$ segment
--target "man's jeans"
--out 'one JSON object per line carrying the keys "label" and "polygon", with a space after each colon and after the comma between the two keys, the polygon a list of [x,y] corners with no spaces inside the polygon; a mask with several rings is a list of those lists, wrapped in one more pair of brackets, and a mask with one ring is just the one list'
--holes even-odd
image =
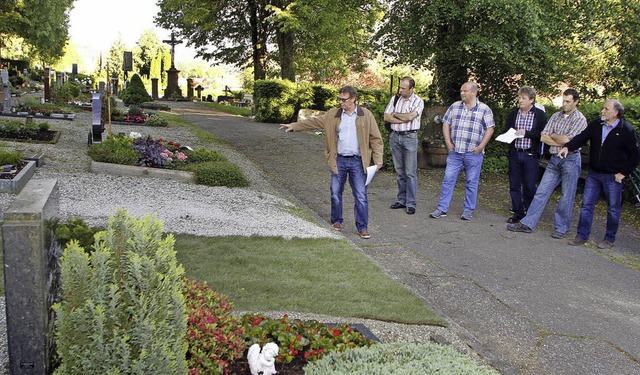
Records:
{"label": "man's jeans", "polygon": [[544,211],[546,205],[556,187],[561,183],[561,196],[555,211],[555,230],[562,233],[566,233],[569,229],[571,225],[572,214],[578,179],[581,171],[581,157],[580,152],[573,152],[566,156],[564,159],[553,155],[548,164],[526,215],[520,222],[532,229],[536,227],[539,220]]}
{"label": "man's jeans", "polygon": [[589,239],[594,212],[594,208],[602,191],[608,206],[607,213],[606,232],[604,240],[614,243],[619,225],[622,197],[622,188],[623,184],[616,182],[614,174],[601,174],[590,171],[585,183],[583,199],[577,231],[577,237],[587,240]]}
{"label": "man's jeans", "polygon": [[449,151],[448,155],[440,200],[438,205],[438,209],[444,212],[448,211],[452,198],[454,190],[460,172],[464,167],[466,176],[464,208],[463,214],[472,214],[476,207],[479,180],[484,154],[475,154],[474,152],[460,153]]}
{"label": "man's jeans", "polygon": [[390,139],[390,143],[394,167],[397,174],[397,178],[398,192],[396,200],[407,207],[416,207],[417,175],[417,161],[418,139],[417,132],[401,135],[396,132],[392,132]]}
{"label": "man's jeans", "polygon": [[522,152],[514,151],[508,155],[510,194],[512,203],[512,207],[515,217],[522,218],[530,205],[536,191],[536,184],[538,176],[538,172],[539,164],[537,155],[529,152]]}
{"label": "man's jeans", "polygon": [[368,210],[367,187],[365,186],[366,176],[362,164],[361,156],[357,156],[346,158],[338,155],[337,160],[338,174],[331,174],[331,223],[343,223],[343,206],[342,197],[346,181],[348,177],[354,198],[354,214],[357,230],[359,231],[368,229]]}

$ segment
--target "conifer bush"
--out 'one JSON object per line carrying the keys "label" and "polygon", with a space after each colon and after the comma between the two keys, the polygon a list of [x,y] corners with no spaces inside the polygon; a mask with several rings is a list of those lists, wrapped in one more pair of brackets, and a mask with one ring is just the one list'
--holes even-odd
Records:
{"label": "conifer bush", "polygon": [[122,100],[125,105],[140,104],[145,102],[151,100],[151,98],[146,89],[143,82],[138,74],[134,74],[132,77],[128,87],[120,95]]}
{"label": "conifer bush", "polygon": [[121,208],[115,215],[109,218],[107,229],[96,234],[93,254],[89,255],[79,246],[77,241],[71,241],[64,251],[61,268],[62,300],[53,307],[56,314],[55,333],[57,352],[60,363],[54,374],[187,374],[186,354],[187,346],[186,338],[187,326],[182,277],[185,271],[177,264],[173,235],[162,235],[162,223],[148,215],[140,220],[130,216]]}

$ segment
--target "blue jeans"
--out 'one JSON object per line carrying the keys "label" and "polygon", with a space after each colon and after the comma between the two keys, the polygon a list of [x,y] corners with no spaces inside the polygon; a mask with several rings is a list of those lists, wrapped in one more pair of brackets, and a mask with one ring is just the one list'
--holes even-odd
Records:
{"label": "blue jeans", "polygon": [[390,143],[394,167],[397,174],[397,178],[398,192],[396,201],[408,207],[416,208],[417,174],[417,159],[418,139],[417,132],[401,135],[393,131],[390,138]]}
{"label": "blue jeans", "polygon": [[484,154],[475,154],[474,152],[460,153],[449,151],[447,159],[440,200],[438,205],[438,209],[444,212],[448,211],[453,195],[454,189],[460,172],[464,167],[465,171],[466,177],[464,208],[463,214],[471,214],[476,209],[479,180]]}
{"label": "blue jeans", "polygon": [[583,198],[577,232],[577,237],[588,240],[590,234],[594,212],[594,208],[602,191],[608,206],[607,213],[606,232],[604,240],[614,243],[619,225],[622,199],[622,188],[623,184],[616,182],[614,174],[601,174],[590,171],[585,183]]}
{"label": "blue jeans", "polygon": [[365,185],[366,179],[366,175],[362,165],[362,160],[360,156],[346,158],[338,155],[337,160],[338,174],[331,174],[331,223],[343,223],[343,217],[342,215],[343,209],[342,197],[346,181],[348,176],[354,199],[354,214],[357,230],[359,231],[368,229],[368,207],[367,188]]}
{"label": "blue jeans", "polygon": [[531,228],[535,228],[543,213],[546,205],[556,187],[561,183],[561,196],[555,211],[555,230],[562,233],[566,233],[569,229],[571,225],[572,214],[578,180],[581,170],[581,157],[580,152],[575,152],[568,155],[564,159],[556,156],[552,156],[546,168],[542,178],[539,184],[526,216],[521,221],[521,223]]}
{"label": "blue jeans", "polygon": [[538,171],[539,165],[537,155],[532,153],[515,151],[508,154],[508,158],[510,191],[513,212],[515,217],[522,218],[530,205],[536,191],[536,184],[538,176]]}

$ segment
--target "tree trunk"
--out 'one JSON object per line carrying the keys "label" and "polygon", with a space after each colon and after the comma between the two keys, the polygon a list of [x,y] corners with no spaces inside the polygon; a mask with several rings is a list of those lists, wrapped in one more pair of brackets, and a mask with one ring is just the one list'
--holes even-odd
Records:
{"label": "tree trunk", "polygon": [[283,31],[277,27],[276,30],[280,61],[281,73],[281,78],[295,82],[296,78],[295,74],[294,57],[294,38],[293,33]]}
{"label": "tree trunk", "polygon": [[263,80],[266,78],[267,38],[267,28],[265,24],[268,14],[268,12],[262,1],[258,0],[249,0],[248,4],[250,12],[250,20],[252,47],[253,51],[252,56],[254,71],[254,80]]}

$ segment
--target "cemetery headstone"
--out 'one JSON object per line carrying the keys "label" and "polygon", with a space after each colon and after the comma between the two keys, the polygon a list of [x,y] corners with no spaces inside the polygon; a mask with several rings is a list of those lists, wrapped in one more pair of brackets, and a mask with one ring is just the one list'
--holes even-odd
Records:
{"label": "cemetery headstone", "polygon": [[2,70],[0,73],[1,97],[2,96],[0,104],[3,113],[10,113],[11,107],[11,94],[9,80],[9,75],[7,70]]}
{"label": "cemetery headstone", "polygon": [[153,100],[157,100],[159,98],[158,93],[158,83],[159,79],[157,78],[153,78],[151,79],[152,87],[152,98]]}
{"label": "cemetery headstone", "polygon": [[44,71],[44,75],[43,79],[44,83],[44,98],[45,102],[50,102],[51,98],[50,87],[50,68],[45,66]]}
{"label": "cemetery headstone", "polygon": [[104,130],[104,124],[102,120],[102,110],[101,93],[92,93],[92,118],[91,131],[89,134],[89,145],[93,143],[98,143],[102,142],[102,134]]}

